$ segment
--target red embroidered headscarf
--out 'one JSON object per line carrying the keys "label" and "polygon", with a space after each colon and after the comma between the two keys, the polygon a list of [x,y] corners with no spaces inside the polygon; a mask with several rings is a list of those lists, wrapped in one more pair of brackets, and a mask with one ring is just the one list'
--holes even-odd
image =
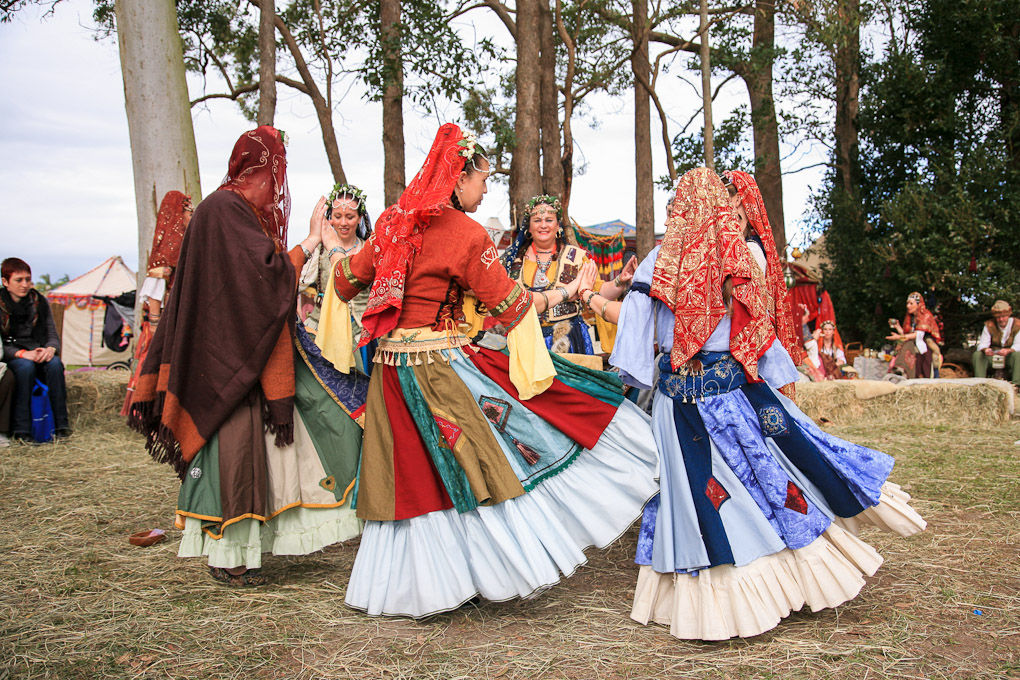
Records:
{"label": "red embroidered headscarf", "polygon": [[184,217],[184,212],[192,210],[191,197],[175,190],[168,192],[162,199],[157,217],[151,250],[147,264],[147,270],[159,267],[168,267],[172,269],[167,283],[172,286],[174,274],[173,270],[177,267],[180,248],[187,226],[187,222]]}
{"label": "red embroidered headscarf", "polygon": [[902,325],[905,333],[919,330],[931,335],[937,344],[942,344],[941,334],[938,323],[931,311],[927,309],[922,295],[918,292],[913,292],[908,295],[908,300],[912,300],[916,302],[918,306],[914,315],[913,324],[911,324],[911,314],[908,312],[905,316]]}
{"label": "red embroidered headscarf", "polygon": [[751,174],[741,171],[726,171],[723,176],[735,188],[746,213],[749,222],[761,240],[766,259],[765,286],[769,298],[770,312],[775,325],[776,335],[788,352],[796,365],[803,362],[803,354],[800,330],[793,323],[789,293],[784,279],[782,266],[764,204],[763,198],[754,178]]}
{"label": "red embroidered headscarf", "polygon": [[254,210],[266,234],[275,241],[277,252],[285,252],[287,242],[287,230],[291,200],[287,184],[285,148],[281,132],[270,126],[261,126],[243,134],[235,144],[229,161],[227,175],[218,189],[232,191],[240,195]]}
{"label": "red embroidered headscarf", "polygon": [[463,153],[467,147],[461,144],[466,137],[457,125],[447,123],[441,126],[422,167],[401,195],[397,204],[390,206],[380,216],[375,228],[373,260],[375,268],[375,278],[371,287],[366,310],[362,317],[363,333],[358,344],[362,346],[396,328],[401,311],[407,273],[422,244],[422,233],[428,227],[431,217],[439,215],[450,202],[454,188],[467,159]]}
{"label": "red embroidered headscarf", "polygon": [[667,227],[655,265],[650,293],[669,307],[675,315],[674,336],[671,361],[674,368],[680,367],[699,351],[727,312],[722,291],[724,281],[729,277],[732,282],[730,350],[752,380],[758,380],[757,363],[775,337],[769,321],[761,276],[729,206],[728,195],[718,175],[706,168],[696,168],[683,175],[679,181]]}

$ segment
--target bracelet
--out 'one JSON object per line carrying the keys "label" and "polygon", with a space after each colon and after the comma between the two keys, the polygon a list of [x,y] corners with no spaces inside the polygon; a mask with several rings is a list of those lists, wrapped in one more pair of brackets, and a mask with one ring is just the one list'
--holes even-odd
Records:
{"label": "bracelet", "polygon": [[544,301],[545,301],[545,312],[548,312],[550,308],[549,303],[549,301],[545,291],[538,291],[541,296],[542,296]]}
{"label": "bracelet", "polygon": [[311,251],[305,247],[302,242],[302,244],[298,244],[306,260],[310,259],[312,255]]}
{"label": "bracelet", "polygon": [[18,358],[24,358],[24,356],[27,352],[27,350],[22,349],[17,351],[15,355],[17,359]]}
{"label": "bracelet", "polygon": [[611,283],[616,287],[621,287],[622,285],[619,275],[613,279]]}
{"label": "bracelet", "polygon": [[591,302],[594,297],[597,293],[593,290],[589,290],[589,294],[586,301],[585,300],[585,305],[590,308],[591,308]]}
{"label": "bracelet", "polygon": [[330,249],[327,255],[328,258],[331,259],[333,255],[341,252],[344,250],[339,246],[337,246],[331,249]]}
{"label": "bracelet", "polygon": [[608,320],[606,318],[606,310],[608,306],[610,300],[606,299],[603,305],[602,311],[600,315],[604,320]]}
{"label": "bracelet", "polygon": [[569,293],[566,288],[561,286],[556,288],[557,292],[558,290],[562,296],[562,302],[566,302],[569,298]]}

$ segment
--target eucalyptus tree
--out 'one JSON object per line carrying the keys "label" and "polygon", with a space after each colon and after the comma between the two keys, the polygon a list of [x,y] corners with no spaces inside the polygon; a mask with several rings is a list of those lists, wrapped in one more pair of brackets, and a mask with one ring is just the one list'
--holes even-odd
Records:
{"label": "eucalyptus tree", "polygon": [[[278,52],[274,80],[307,96],[314,109],[334,182],[346,182],[339,145],[333,125],[333,114],[340,104],[336,95],[341,77],[353,77],[366,84],[370,101],[384,101],[383,114],[386,200],[394,202],[403,186],[403,99],[431,111],[438,99],[459,97],[476,63],[448,22],[442,5],[418,0],[377,3],[366,0],[293,0],[288,3],[266,0],[266,6],[275,5],[274,25]],[[218,99],[233,100],[250,120],[257,121],[259,84],[260,67],[259,22],[262,5],[259,0],[176,0],[186,67],[217,85],[191,100],[192,107]],[[96,19],[110,31],[115,30],[110,0],[96,0]]]}
{"label": "eucalyptus tree", "polygon": [[496,159],[495,175],[509,178],[512,211],[533,195],[544,193],[560,196],[567,218],[573,181],[577,169],[573,129],[574,119],[585,118],[594,126],[599,121],[587,115],[583,99],[597,90],[619,95],[624,80],[621,69],[631,57],[622,40],[611,34],[609,25],[590,9],[593,0],[519,0],[513,4],[496,0],[485,0],[472,4],[467,0],[452,15],[457,17],[477,9],[488,9],[501,21],[512,43],[509,48],[491,39],[482,42],[489,64],[487,81],[473,88],[462,107],[469,124],[486,133]]}

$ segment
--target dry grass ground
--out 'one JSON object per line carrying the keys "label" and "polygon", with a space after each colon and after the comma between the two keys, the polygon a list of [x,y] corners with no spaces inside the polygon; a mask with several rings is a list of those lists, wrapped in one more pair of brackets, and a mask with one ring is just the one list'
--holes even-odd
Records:
{"label": "dry grass ground", "polygon": [[631,562],[635,532],[605,551],[594,552],[579,574],[532,601],[482,605],[418,622],[369,618],[344,606],[343,597],[357,542],[303,558],[268,558],[265,570],[274,584],[254,590],[230,590],[210,580],[201,561],[175,558],[179,532],[169,530],[170,540],[150,548],[131,547],[126,536],[147,527],[169,528],[177,483],[170,469],[151,463],[138,440],[115,417],[84,419],[70,441],[42,446],[13,446],[0,452],[0,678],[503,678],[593,679],[598,678],[1020,678],[1020,591],[1017,480],[1020,476],[1020,427],[927,426],[912,422],[830,427],[835,434],[888,451],[899,459],[893,478],[904,485],[930,523],[927,532],[906,540],[867,530],[862,536],[882,552],[887,562],[858,598],[834,611],[794,614],[775,630],[753,639],[716,643],[680,642],[658,626],[639,626],[628,617],[636,569]]}

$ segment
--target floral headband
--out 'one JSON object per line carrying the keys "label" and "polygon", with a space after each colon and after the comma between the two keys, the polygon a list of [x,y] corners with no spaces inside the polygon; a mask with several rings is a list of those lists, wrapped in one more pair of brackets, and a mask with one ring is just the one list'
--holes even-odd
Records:
{"label": "floral headband", "polygon": [[542,195],[534,197],[527,202],[525,207],[524,214],[525,219],[530,219],[530,217],[538,211],[538,206],[547,206],[555,211],[558,219],[562,213],[562,206],[559,198],[551,195]]}
{"label": "floral headband", "polygon": [[821,324],[821,329],[826,329],[824,328],[830,327],[834,329],[836,328],[834,322],[830,321],[826,321]]}
{"label": "floral headband", "polygon": [[328,201],[331,208],[339,207],[338,203],[340,196],[350,196],[357,202],[357,212],[364,215],[367,197],[365,193],[356,186],[345,183],[337,183],[329,194]]}
{"label": "floral headband", "polygon": [[915,292],[908,295],[907,301],[913,301],[917,303],[923,303],[922,296],[918,293]]}

